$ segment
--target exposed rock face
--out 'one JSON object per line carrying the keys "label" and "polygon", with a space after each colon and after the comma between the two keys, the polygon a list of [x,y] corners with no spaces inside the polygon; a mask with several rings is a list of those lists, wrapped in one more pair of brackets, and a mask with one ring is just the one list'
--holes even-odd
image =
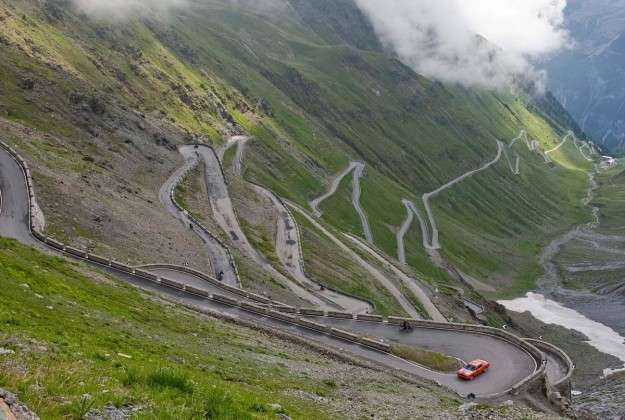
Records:
{"label": "exposed rock face", "polygon": [[8,420],[39,420],[38,416],[32,412],[23,404],[17,399],[15,395],[5,390],[0,389],[0,418],[5,418]]}
{"label": "exposed rock face", "polygon": [[92,410],[87,413],[84,418],[87,420],[124,420],[136,417],[141,410],[141,408],[129,404],[121,407],[117,407],[110,403],[101,409],[96,410]]}
{"label": "exposed rock face", "polygon": [[574,399],[575,415],[580,418],[597,418],[609,420],[622,420],[625,416],[625,374],[617,374],[602,380],[581,395]]}
{"label": "exposed rock face", "polygon": [[625,0],[570,0],[566,10],[567,18],[567,26],[576,44],[573,49],[565,51],[553,59],[548,65],[550,79],[549,87],[586,132],[593,137],[596,142],[611,150],[621,150],[625,148],[625,79]]}

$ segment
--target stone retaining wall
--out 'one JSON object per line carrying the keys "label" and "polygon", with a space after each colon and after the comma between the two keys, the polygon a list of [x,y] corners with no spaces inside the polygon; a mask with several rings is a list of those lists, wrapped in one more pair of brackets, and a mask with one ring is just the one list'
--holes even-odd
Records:
{"label": "stone retaining wall", "polygon": [[523,340],[535,345],[539,349],[544,349],[559,356],[564,363],[567,367],[567,374],[559,381],[550,385],[557,388],[561,391],[568,391],[569,385],[570,382],[575,369],[575,365],[571,358],[568,355],[568,354],[558,347],[550,343],[540,340],[527,338]]}

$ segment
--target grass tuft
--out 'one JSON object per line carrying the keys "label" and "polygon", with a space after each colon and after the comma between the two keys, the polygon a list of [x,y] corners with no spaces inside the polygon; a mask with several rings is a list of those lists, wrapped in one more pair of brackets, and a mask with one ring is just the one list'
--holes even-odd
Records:
{"label": "grass tuft", "polygon": [[396,344],[391,346],[391,353],[397,356],[437,371],[444,372],[453,372],[460,368],[461,366],[460,362],[455,358],[440,353],[405,345]]}
{"label": "grass tuft", "polygon": [[157,388],[169,388],[178,390],[184,393],[193,394],[193,383],[189,380],[188,375],[181,371],[176,369],[158,368],[158,369],[147,374],[146,382],[149,386]]}

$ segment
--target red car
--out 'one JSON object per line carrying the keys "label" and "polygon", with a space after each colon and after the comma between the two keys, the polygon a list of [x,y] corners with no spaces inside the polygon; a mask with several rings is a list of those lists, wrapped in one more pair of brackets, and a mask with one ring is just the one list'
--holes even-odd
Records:
{"label": "red car", "polygon": [[466,365],[457,372],[458,377],[465,380],[471,380],[476,378],[487,371],[490,367],[490,363],[484,360],[474,360]]}

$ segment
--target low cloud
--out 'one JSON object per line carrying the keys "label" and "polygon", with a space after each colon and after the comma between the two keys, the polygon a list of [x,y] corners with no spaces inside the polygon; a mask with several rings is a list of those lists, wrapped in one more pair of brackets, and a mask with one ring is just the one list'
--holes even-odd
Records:
{"label": "low cloud", "polygon": [[444,81],[493,88],[502,88],[512,85],[521,78],[534,82],[540,90],[544,85],[545,74],[536,68],[532,63],[567,46],[569,34],[563,29],[566,0],[438,0],[434,2],[429,0],[356,0],[357,4],[370,18],[382,42],[395,51],[401,60],[421,74]]}
{"label": "low cloud", "polygon": [[152,14],[165,14],[174,9],[183,7],[187,5],[187,0],[72,0],[74,4],[78,9],[92,17],[104,19],[119,20],[123,20],[131,17]]}

